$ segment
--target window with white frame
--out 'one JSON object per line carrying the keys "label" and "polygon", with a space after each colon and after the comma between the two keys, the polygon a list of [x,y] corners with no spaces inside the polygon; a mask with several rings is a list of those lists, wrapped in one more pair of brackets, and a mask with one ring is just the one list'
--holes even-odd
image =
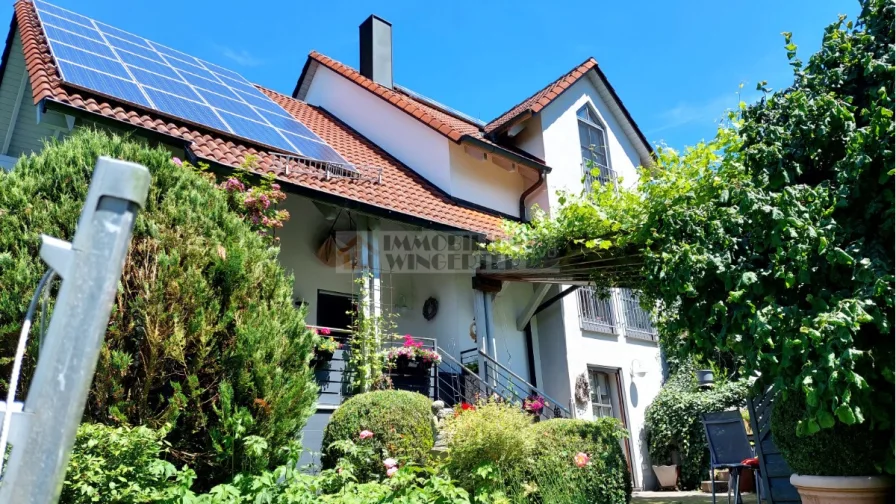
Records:
{"label": "window with white frame", "polygon": [[[585,176],[585,185],[588,190],[594,182],[607,183],[614,179],[610,165],[607,144],[607,135],[606,130],[596,113],[589,104],[585,104],[577,111],[578,125],[582,157],[582,166]],[[595,169],[598,173],[593,173]]]}
{"label": "window with white frame", "polygon": [[612,417],[616,417],[614,410],[610,386],[610,375],[604,372],[593,370],[589,370],[589,377],[591,392],[592,411],[594,418]]}

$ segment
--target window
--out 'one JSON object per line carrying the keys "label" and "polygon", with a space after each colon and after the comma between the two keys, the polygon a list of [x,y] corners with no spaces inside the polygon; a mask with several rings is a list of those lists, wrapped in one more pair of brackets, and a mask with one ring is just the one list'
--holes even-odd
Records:
{"label": "window", "polygon": [[589,370],[589,377],[591,392],[592,409],[594,418],[615,417],[613,404],[610,387],[610,378],[608,374],[603,372],[593,370]]}
{"label": "window", "polygon": [[594,287],[581,287],[578,291],[578,295],[580,322],[580,327],[585,330],[604,333],[613,334],[617,332],[617,318],[615,314],[613,298],[601,299],[597,297]]}
{"label": "window", "polygon": [[[609,163],[606,138],[606,131],[598,117],[590,105],[586,104],[577,111],[579,135],[582,154],[582,167],[585,174],[585,186],[589,189],[594,181],[606,184],[614,179]],[[592,175],[592,170],[598,170],[597,175]]]}
{"label": "window", "polygon": [[626,337],[648,340],[649,341],[656,341],[657,337],[657,332],[653,324],[649,313],[642,308],[637,293],[629,289],[622,288],[619,292],[619,297],[625,319],[625,333]]}

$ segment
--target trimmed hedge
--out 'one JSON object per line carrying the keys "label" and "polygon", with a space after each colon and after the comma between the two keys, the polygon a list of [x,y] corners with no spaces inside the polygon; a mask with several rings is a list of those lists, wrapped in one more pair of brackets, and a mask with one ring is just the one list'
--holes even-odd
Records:
{"label": "trimmed hedge", "polygon": [[[618,504],[631,502],[632,481],[620,441],[627,435],[616,419],[604,418],[595,421],[558,419],[533,424],[526,433],[534,442],[531,452],[530,478],[536,485],[542,502]],[[581,451],[590,457],[589,464],[581,468],[575,464],[574,458]]]}
{"label": "trimmed hedge", "polygon": [[375,458],[360,462],[354,470],[361,480],[372,480],[385,474],[383,459],[390,457],[398,459],[402,463],[425,463],[434,443],[434,434],[432,428],[431,400],[421,394],[397,390],[384,390],[359,394],[347,400],[332,415],[324,431],[321,462],[325,469],[334,468],[341,453],[331,446],[334,442],[348,440],[358,443],[361,431],[368,430],[373,433],[373,438],[364,442],[371,445],[375,453],[382,454],[382,458]]}
{"label": "trimmed hedge", "polygon": [[[85,412],[85,420],[112,425],[145,425],[153,429],[172,424],[167,440],[173,445],[169,455],[179,466],[190,464],[206,487],[225,480],[238,471],[271,468],[286,461],[285,447],[292,444],[312,410],[317,388],[308,365],[314,336],[304,326],[304,314],[293,306],[293,280],[277,262],[278,248],[255,232],[242,214],[230,208],[225,193],[188,167],[174,164],[169,151],[105,132],[81,128],[65,142],[49,142],[40,154],[21,158],[13,170],[0,176],[0,353],[13,355],[28,302],[46,265],[38,257],[41,233],[71,240],[98,155],[142,163],[153,177],[145,208],[139,214]],[[31,338],[24,370],[24,384],[33,371],[38,342]],[[0,380],[9,376],[10,362],[0,360]],[[6,382],[0,382],[0,394],[5,394]]]}
{"label": "trimmed hedge", "polygon": [[815,434],[802,436],[797,434],[797,425],[804,417],[806,409],[805,401],[801,394],[791,391],[785,399],[781,393],[775,400],[771,420],[771,427],[776,445],[794,472],[803,475],[836,476],[864,476],[880,474],[889,454],[889,439],[892,433],[882,430],[871,431],[867,423],[848,426],[838,421],[832,428],[822,429]]}

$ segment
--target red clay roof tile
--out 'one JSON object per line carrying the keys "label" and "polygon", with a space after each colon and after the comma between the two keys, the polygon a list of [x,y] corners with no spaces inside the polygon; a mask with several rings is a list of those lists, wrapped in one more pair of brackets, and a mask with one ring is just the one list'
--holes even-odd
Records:
{"label": "red clay roof tile", "polygon": [[[67,87],[57,78],[54,64],[32,4],[26,0],[18,0],[15,5],[15,16],[21,36],[28,73],[31,81],[34,103],[47,98],[137,126],[173,136],[192,143],[190,149],[198,158],[236,167],[250,155],[258,157],[258,172],[275,173],[278,178],[287,182],[454,228],[472,231],[494,238],[502,235],[502,217],[476,209],[461,206],[380,148],[326,112],[305,103],[267,89],[259,88],[334,148],[355,166],[381,170],[381,183],[326,178],[324,173],[294,170],[287,174],[282,165],[270,152],[262,151],[242,140],[229,138],[219,133],[210,134],[188,124],[178,124],[170,118],[134,105],[116,102]],[[427,114],[427,110],[421,108],[421,120],[431,121],[450,130],[448,125]],[[408,101],[405,106],[413,111],[419,106]]]}

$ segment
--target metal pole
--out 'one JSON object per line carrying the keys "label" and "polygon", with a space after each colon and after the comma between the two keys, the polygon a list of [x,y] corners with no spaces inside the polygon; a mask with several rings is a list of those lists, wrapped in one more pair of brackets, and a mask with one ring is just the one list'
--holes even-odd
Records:
{"label": "metal pole", "polygon": [[52,317],[22,414],[14,417],[12,425],[19,423],[11,432],[12,449],[6,474],[0,489],[0,503],[41,504],[57,502],[77,430],[81,420],[125,260],[137,211],[145,203],[151,176],[146,168],[137,164],[102,157],[97,160],[91,183],[72,243],[44,236],[40,253],[43,260],[63,279]]}

